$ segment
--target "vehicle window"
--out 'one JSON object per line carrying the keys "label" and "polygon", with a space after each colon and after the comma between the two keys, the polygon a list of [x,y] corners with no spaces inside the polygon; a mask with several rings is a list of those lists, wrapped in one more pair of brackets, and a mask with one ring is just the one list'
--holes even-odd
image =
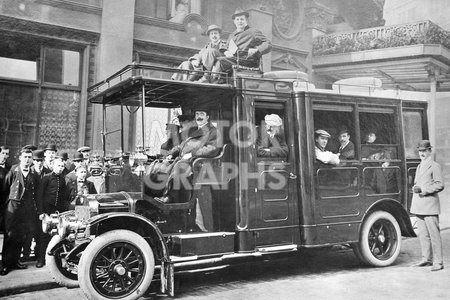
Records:
{"label": "vehicle window", "polygon": [[343,145],[348,149],[352,144],[355,152],[351,155],[346,157],[342,154],[341,160],[357,158],[356,147],[354,147],[355,143],[355,131],[354,108],[352,105],[334,105],[314,103],[313,108],[314,130],[324,130],[331,136],[328,140],[325,150],[334,153],[338,153],[343,151],[340,136],[347,132],[346,137],[350,145]]}
{"label": "vehicle window", "polygon": [[318,191],[321,198],[331,198],[347,196],[357,196],[359,191],[358,190],[358,168],[347,168],[337,169],[323,168],[318,170]]}
{"label": "vehicle window", "polygon": [[286,116],[285,109],[283,104],[260,103],[255,106],[255,126],[257,135],[256,145],[258,157],[281,157],[286,158],[288,155],[288,147],[286,141],[286,130],[285,132]]}
{"label": "vehicle window", "polygon": [[423,128],[422,123],[423,125],[422,111],[403,111],[403,123],[405,142],[405,154],[406,158],[418,158],[418,153],[416,149],[417,143],[423,139]]}
{"label": "vehicle window", "polygon": [[400,167],[395,165],[388,161],[383,161],[385,162],[380,162],[378,166],[370,167],[365,168],[363,172],[364,176],[366,190],[366,194],[368,195],[375,194],[373,195],[384,194],[396,194],[400,192],[400,173],[401,175]]}
{"label": "vehicle window", "polygon": [[383,155],[388,152],[390,159],[398,159],[398,144],[399,146],[397,124],[395,120],[394,109],[381,107],[361,106],[359,115],[361,135],[362,139],[361,144],[361,158],[364,160],[378,160],[383,159]]}

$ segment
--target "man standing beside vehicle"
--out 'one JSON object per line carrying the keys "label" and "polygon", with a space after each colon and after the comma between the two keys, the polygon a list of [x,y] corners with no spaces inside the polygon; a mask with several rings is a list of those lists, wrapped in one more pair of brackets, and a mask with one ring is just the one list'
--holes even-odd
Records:
{"label": "man standing beside vehicle", "polygon": [[416,215],[422,254],[422,258],[420,262],[414,265],[418,267],[432,266],[431,271],[438,271],[443,269],[442,240],[441,242],[439,223],[440,205],[438,193],[444,189],[444,185],[441,167],[432,158],[432,146],[428,140],[421,140],[417,147],[421,161],[417,168],[414,182],[412,203],[410,212]]}
{"label": "man standing beside vehicle", "polygon": [[[38,201],[38,209],[39,215],[45,214],[49,215],[57,211],[61,213],[69,209],[69,204],[65,178],[62,173],[65,167],[65,164],[61,157],[56,157],[53,162],[53,171],[42,178],[40,188],[39,186]],[[40,255],[37,259],[37,263],[36,267],[40,268],[45,265],[45,251],[51,237],[47,234],[41,233],[42,242],[40,245],[38,253]]]}

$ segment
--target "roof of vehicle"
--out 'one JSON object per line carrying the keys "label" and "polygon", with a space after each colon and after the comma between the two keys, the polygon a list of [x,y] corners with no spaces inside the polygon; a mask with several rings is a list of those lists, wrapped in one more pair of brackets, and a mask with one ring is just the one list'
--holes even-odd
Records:
{"label": "roof of vehicle", "polygon": [[[142,106],[142,93],[145,89],[145,105],[155,107],[177,107],[187,100],[198,104],[209,102],[215,99],[219,99],[232,96],[235,92],[235,87],[229,84],[209,84],[186,81],[178,81],[161,78],[163,76],[153,73],[146,74],[141,70],[148,70],[147,68],[141,69],[142,65],[129,65],[118,72],[88,89],[89,96],[88,100],[92,103],[110,105],[117,105],[138,106]],[[160,72],[173,72],[174,70],[170,68],[164,68],[151,66],[153,72],[154,68]]]}

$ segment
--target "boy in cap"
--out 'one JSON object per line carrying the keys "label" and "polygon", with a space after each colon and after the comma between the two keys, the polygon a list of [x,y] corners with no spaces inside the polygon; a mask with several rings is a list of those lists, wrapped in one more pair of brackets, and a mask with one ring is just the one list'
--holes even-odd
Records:
{"label": "boy in cap", "polygon": [[338,165],[340,163],[339,156],[329,151],[326,151],[325,149],[328,143],[328,141],[331,136],[328,132],[322,129],[319,129],[315,131],[315,153],[316,159],[323,163],[328,164]]}
{"label": "boy in cap", "polygon": [[417,167],[414,181],[412,202],[410,211],[416,216],[422,255],[422,260],[414,265],[418,267],[432,266],[431,271],[438,271],[443,269],[442,241],[441,241],[439,224],[440,204],[438,193],[444,189],[444,184],[441,166],[432,159],[432,146],[428,140],[423,140],[419,142],[417,149],[421,160],[421,162]]}
{"label": "boy in cap", "polygon": [[238,8],[232,16],[233,21],[237,30],[230,34],[227,44],[227,51],[224,52],[225,57],[219,57],[213,68],[213,72],[224,72],[229,73],[231,70],[233,65],[236,65],[239,59],[239,65],[256,68],[259,67],[261,56],[271,51],[272,45],[270,40],[259,30],[248,26],[249,13],[239,8]]}
{"label": "boy in cap", "polygon": [[[226,41],[221,40],[221,36],[222,30],[218,25],[212,24],[208,28],[206,32],[210,40],[198,53],[191,57],[186,61],[182,62],[178,68],[185,70],[211,71],[218,57],[223,56],[223,54],[227,48]],[[205,76],[201,77],[196,73],[195,74],[179,73],[175,73],[171,79],[174,80],[185,80],[194,81],[200,78],[199,82],[209,82],[209,76]]]}
{"label": "boy in cap", "polygon": [[271,157],[286,157],[288,154],[288,149],[282,129],[282,119],[276,114],[269,114],[265,116],[265,130],[262,131],[261,135],[261,139],[257,141],[258,149],[258,156]]}
{"label": "boy in cap", "polygon": [[77,195],[96,194],[97,192],[94,183],[86,180],[87,176],[87,168],[84,164],[80,164],[75,170],[76,175],[75,179],[68,180],[66,184],[67,192],[69,196],[69,204],[75,199]]}

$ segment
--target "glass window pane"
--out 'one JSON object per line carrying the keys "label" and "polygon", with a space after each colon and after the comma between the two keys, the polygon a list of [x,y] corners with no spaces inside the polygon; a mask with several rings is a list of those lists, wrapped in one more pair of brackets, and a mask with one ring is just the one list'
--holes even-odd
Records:
{"label": "glass window pane", "polygon": [[45,50],[44,75],[44,82],[60,84],[77,86],[79,85],[80,69],[80,53],[78,52],[67,50],[47,48]]}
{"label": "glass window pane", "polygon": [[419,141],[423,139],[422,116],[421,111],[404,111],[403,114],[404,129],[405,143],[405,150],[406,158],[418,158],[418,152],[416,151],[416,147]]}
{"label": "glass window pane", "polygon": [[0,77],[23,80],[28,80],[37,81],[37,68],[36,61],[30,61],[10,58],[0,57],[0,66],[1,64],[0,73]]}
{"label": "glass window pane", "polygon": [[[355,129],[354,110],[352,106],[342,105],[343,106],[333,105],[324,105],[314,104],[313,119],[314,117],[314,130],[324,130],[332,136],[327,141],[324,151],[330,151],[335,154],[340,153],[339,160],[352,160],[358,158],[355,137]],[[319,141],[315,140],[316,144],[320,149],[323,146],[318,145]]]}
{"label": "glass window pane", "polygon": [[38,67],[37,63],[40,55],[40,45],[33,40],[21,39],[18,38],[12,39],[5,38],[0,45],[0,77],[21,80],[26,80],[37,81]]}

